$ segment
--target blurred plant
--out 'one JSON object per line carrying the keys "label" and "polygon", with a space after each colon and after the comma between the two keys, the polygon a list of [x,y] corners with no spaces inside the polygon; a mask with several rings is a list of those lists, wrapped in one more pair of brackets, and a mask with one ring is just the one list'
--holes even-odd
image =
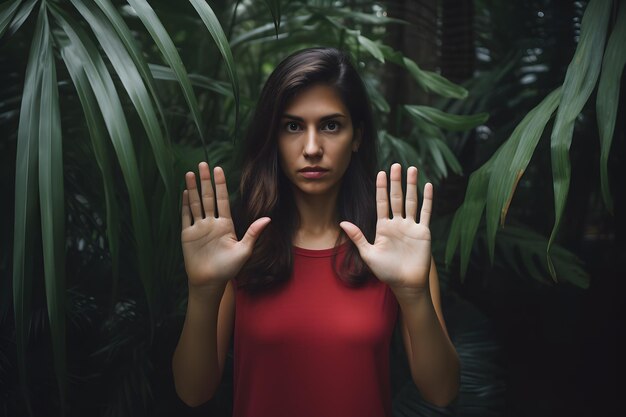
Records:
{"label": "blurred plant", "polygon": [[[597,84],[596,103],[597,122],[601,141],[601,161],[600,165],[602,197],[607,208],[612,212],[612,200],[609,192],[607,166],[616,118],[621,77],[626,59],[626,52],[619,45],[619,40],[626,37],[626,8],[623,3],[604,0],[591,0],[583,16],[578,45],[573,58],[567,69],[563,85],[555,89],[519,122],[509,137],[486,162],[471,175],[463,204],[457,211],[453,221],[446,250],[446,263],[450,263],[458,246],[460,245],[461,274],[465,274],[474,242],[484,210],[486,225],[486,243],[491,263],[495,261],[496,234],[504,224],[515,191],[534,153],[545,128],[552,116],[556,113],[550,141],[553,179],[555,220],[549,240],[545,246],[546,258],[545,266],[555,281],[557,277],[583,288],[589,286],[588,275],[580,268],[572,268],[572,256],[555,245],[567,199],[571,177],[569,151],[576,122]],[[509,62],[473,80],[474,87],[481,88],[505,76],[519,60],[520,56],[510,56]],[[546,67],[533,61],[524,75],[526,82],[518,84],[519,88],[535,79],[534,71],[547,71]],[[543,272],[536,269],[529,257],[523,263],[535,278],[539,279]],[[509,234],[503,228],[499,236],[522,237],[516,232]],[[472,111],[479,111],[484,103],[473,101]],[[459,106],[467,105],[454,103],[449,106],[459,112]],[[489,96],[478,93],[479,100],[486,100]],[[513,98],[528,98],[520,94],[513,94]],[[605,47],[605,41],[611,28],[609,39]],[[580,265],[576,259],[573,265]],[[503,93],[497,90],[493,94]]]}

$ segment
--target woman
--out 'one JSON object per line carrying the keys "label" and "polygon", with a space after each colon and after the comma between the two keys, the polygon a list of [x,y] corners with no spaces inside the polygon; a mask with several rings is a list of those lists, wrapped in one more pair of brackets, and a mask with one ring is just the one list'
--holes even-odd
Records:
{"label": "woman", "polygon": [[443,407],[458,395],[459,361],[446,330],[440,307],[438,279],[431,255],[429,224],[432,201],[432,184],[426,185],[418,224],[417,168],[408,167],[406,203],[402,194],[400,164],[390,166],[390,193],[388,198],[386,172],[380,171],[373,182],[376,169],[375,133],[367,94],[360,78],[345,53],[331,48],[311,48],[294,54],[283,60],[266,81],[243,148],[240,202],[232,219],[224,170],[214,167],[215,195],[208,164],[199,163],[201,197],[192,171],[187,173],[182,209],[182,243],[189,288],[188,310],[180,339],[173,358],[174,380],[179,397],[191,407],[210,400],[220,382],[231,337],[234,330],[234,416],[392,416],[389,374],[389,343],[396,320],[401,327],[412,378],[426,400]]}

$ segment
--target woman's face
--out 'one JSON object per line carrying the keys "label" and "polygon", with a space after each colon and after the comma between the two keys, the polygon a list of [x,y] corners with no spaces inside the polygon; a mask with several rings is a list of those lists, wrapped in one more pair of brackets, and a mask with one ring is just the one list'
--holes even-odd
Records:
{"label": "woman's face", "polygon": [[278,132],[278,141],[279,163],[284,173],[294,186],[294,192],[315,195],[332,195],[340,190],[341,180],[349,164],[353,152],[357,150],[360,142],[354,135],[354,131],[349,112],[335,89],[324,84],[315,84],[297,94],[287,105],[280,120]]}

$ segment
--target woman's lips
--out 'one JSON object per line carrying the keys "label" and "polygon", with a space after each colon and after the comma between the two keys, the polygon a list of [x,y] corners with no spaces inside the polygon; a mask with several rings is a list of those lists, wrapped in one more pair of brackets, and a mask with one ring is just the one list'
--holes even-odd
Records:
{"label": "woman's lips", "polygon": [[321,178],[328,173],[327,169],[320,168],[314,167],[316,168],[304,168],[299,171],[298,171],[304,178],[311,179],[316,179]]}
{"label": "woman's lips", "polygon": [[310,179],[317,179],[322,177],[327,174],[328,170],[320,170],[318,171],[302,171],[298,172],[305,178]]}

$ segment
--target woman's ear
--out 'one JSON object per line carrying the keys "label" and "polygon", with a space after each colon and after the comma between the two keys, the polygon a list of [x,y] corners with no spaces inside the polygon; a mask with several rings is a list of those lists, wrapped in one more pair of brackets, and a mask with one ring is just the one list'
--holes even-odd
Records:
{"label": "woman's ear", "polygon": [[354,130],[353,138],[352,143],[352,151],[357,153],[360,146],[362,138],[362,128],[360,127]]}

